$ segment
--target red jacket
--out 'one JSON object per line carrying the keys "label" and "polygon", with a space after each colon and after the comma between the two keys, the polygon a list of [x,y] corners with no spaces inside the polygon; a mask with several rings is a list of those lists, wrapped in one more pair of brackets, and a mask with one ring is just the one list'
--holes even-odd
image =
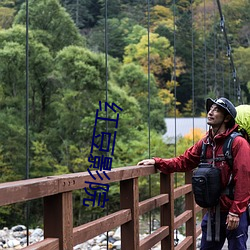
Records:
{"label": "red jacket", "polygon": [[[234,200],[230,200],[227,196],[223,194],[220,199],[221,211],[226,212],[230,211],[231,212],[240,215],[246,210],[248,202],[250,201],[250,144],[245,139],[238,135],[234,140],[232,145],[233,165],[233,178],[235,186],[234,187]],[[203,141],[210,144],[207,147],[206,159],[213,159],[213,144],[214,146],[215,157],[223,157],[223,146],[225,139],[229,134],[238,129],[238,125],[235,125],[232,129],[228,129],[225,133],[216,135],[213,140],[209,135],[210,130],[203,139],[199,141],[178,157],[169,159],[154,158],[156,167],[163,173],[184,172],[189,171],[197,167],[200,162],[200,157],[202,149],[202,145]],[[226,161],[215,162],[215,166],[221,169],[221,183],[223,190],[227,185],[230,178],[231,171]]]}

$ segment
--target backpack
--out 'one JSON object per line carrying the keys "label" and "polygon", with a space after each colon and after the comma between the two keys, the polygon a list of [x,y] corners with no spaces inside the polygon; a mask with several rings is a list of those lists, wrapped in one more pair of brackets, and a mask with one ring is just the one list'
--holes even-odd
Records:
{"label": "backpack", "polygon": [[192,184],[194,196],[196,202],[200,207],[207,208],[216,206],[218,204],[220,195],[221,193],[221,187],[220,183],[221,177],[221,173],[220,169],[215,167],[210,163],[205,163],[201,162],[198,167],[193,173],[192,180]]}
{"label": "backpack", "polygon": [[[207,144],[203,143],[201,157],[201,161],[197,169],[193,173],[192,179],[192,183],[193,191],[196,203],[200,206],[204,208],[208,208],[215,207],[219,203],[219,199],[223,191],[221,187],[221,171],[218,167],[214,167],[212,163],[207,163],[205,157],[206,154]],[[223,147],[223,151],[224,157],[216,158],[215,161],[221,161],[226,160],[231,170],[233,166],[233,159],[231,151],[232,151],[232,143],[234,139],[238,136],[242,136],[242,134],[238,132],[234,132],[229,135],[224,143]],[[233,200],[233,187],[231,181],[226,188],[228,196]]]}
{"label": "backpack", "polygon": [[236,107],[235,106],[237,113],[235,120],[236,122],[239,126],[239,130],[243,135],[243,136],[250,144],[250,139],[249,141],[250,135],[250,105],[240,105]]}

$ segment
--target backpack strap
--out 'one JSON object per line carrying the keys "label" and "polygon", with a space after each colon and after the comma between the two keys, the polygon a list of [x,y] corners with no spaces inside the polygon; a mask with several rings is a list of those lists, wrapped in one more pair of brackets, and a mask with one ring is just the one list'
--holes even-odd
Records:
{"label": "backpack strap", "polygon": [[203,142],[202,143],[202,151],[200,157],[200,162],[205,162],[206,158],[207,144]]}
{"label": "backpack strap", "polygon": [[[233,163],[232,148],[232,144],[234,139],[238,136],[242,136],[242,134],[238,132],[233,132],[227,137],[225,142],[223,146],[223,152],[225,159],[227,162],[229,166],[231,171],[233,170]],[[227,185],[226,190],[225,188],[224,194],[226,194],[232,201],[234,198],[234,185],[232,179],[232,174],[231,174],[229,182]]]}
{"label": "backpack strap", "polygon": [[232,149],[232,144],[234,139],[238,136],[242,136],[242,134],[238,132],[234,132],[232,133],[227,137],[225,142],[223,146],[223,152],[225,159],[229,165],[229,166],[232,171],[233,166],[233,162]]}

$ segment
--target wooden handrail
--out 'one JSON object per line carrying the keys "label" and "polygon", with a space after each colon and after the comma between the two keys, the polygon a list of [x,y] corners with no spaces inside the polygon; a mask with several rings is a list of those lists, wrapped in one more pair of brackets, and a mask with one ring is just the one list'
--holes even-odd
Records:
{"label": "wooden handrail", "polygon": [[[79,172],[81,173],[67,174],[55,176],[50,176],[41,178],[37,178],[26,180],[15,181],[6,183],[0,183],[0,206],[41,198],[48,196],[54,195],[60,193],[81,189],[89,186],[84,182],[87,181],[92,182],[93,180],[88,172]],[[128,167],[124,167],[113,169],[108,174],[110,180],[106,179],[101,182],[104,184],[118,182],[124,180],[136,178],[142,176],[146,176],[157,173],[153,166],[130,166]],[[92,175],[98,178],[97,174],[93,171]]]}
{"label": "wooden handrail", "polygon": [[[139,189],[138,178],[142,176],[147,176],[157,173],[155,166],[131,166],[113,169],[109,173],[110,180],[106,179],[101,182],[104,184],[116,182],[120,182],[120,203],[121,209],[116,212],[85,224],[73,228],[73,215],[72,192],[89,186],[85,181],[93,182],[92,178],[88,172],[69,174],[9,182],[0,184],[0,206],[22,202],[40,198],[44,198],[44,240],[27,247],[23,249],[32,249],[71,250],[76,245],[87,241],[100,234],[121,226],[121,239],[122,249],[139,250],[148,249],[154,246],[157,242],[161,241],[161,250],[174,249],[174,230],[180,227],[181,225],[186,224],[186,238],[175,249],[196,249],[196,238],[201,232],[200,226],[196,227],[196,213],[200,212],[201,208],[196,205],[193,198],[191,183],[191,173],[187,173],[185,178],[186,184],[178,188],[174,189],[174,183],[173,174],[167,175],[160,173],[160,194],[143,201],[139,202]],[[161,226],[157,230],[140,241],[139,236],[139,216],[152,210],[160,206],[161,220]],[[174,200],[181,196],[185,196],[185,204],[186,210],[176,218],[174,216]],[[92,172],[93,176],[97,177],[96,173]]]}

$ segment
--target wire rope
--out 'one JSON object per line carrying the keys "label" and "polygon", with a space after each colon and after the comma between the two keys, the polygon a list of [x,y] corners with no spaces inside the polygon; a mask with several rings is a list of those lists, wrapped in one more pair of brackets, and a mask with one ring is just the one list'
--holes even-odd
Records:
{"label": "wire rope", "polygon": [[207,96],[207,51],[206,34],[206,0],[204,0],[204,7],[203,5],[204,13],[204,26],[203,24],[204,30],[203,30],[204,32],[204,60],[204,93],[206,98]]}
{"label": "wire rope", "polygon": [[222,89],[222,96],[225,96],[225,79],[224,72],[225,68],[224,65],[224,61],[222,57],[221,56],[222,52],[224,48],[224,44],[222,40],[221,42],[221,39],[218,39],[218,46],[219,52],[218,54],[220,58],[219,57],[220,65],[220,69],[219,67],[220,73],[221,82],[222,84],[221,83]]}
{"label": "wire rope", "polygon": [[[108,70],[108,45],[109,47],[108,40],[108,0],[105,0],[105,24],[104,22],[105,28],[105,39],[104,37],[105,43],[105,80],[105,84],[106,88],[105,95],[105,100],[107,104],[108,102],[108,81],[109,77]],[[109,248],[109,233],[108,231],[106,232],[107,236],[107,244],[106,246],[108,250]],[[106,210],[106,215],[108,215],[109,211],[109,203],[107,203]],[[106,133],[108,133],[108,120],[106,119]],[[109,118],[108,117],[108,109],[106,109],[106,118]],[[108,152],[106,152],[106,156],[108,157]],[[107,193],[107,199],[108,197],[108,191]]]}
{"label": "wire rope", "polygon": [[237,97],[238,103],[240,104],[242,103],[241,88],[239,80],[237,80],[237,74],[233,58],[231,47],[228,37],[225,23],[225,19],[223,15],[221,5],[220,0],[216,0],[219,12],[220,18],[220,23],[221,31],[223,32],[227,47],[227,57],[229,58],[230,62],[230,68],[232,71],[233,84],[234,88],[234,92]]}
{"label": "wire rope", "polygon": [[173,59],[173,73],[174,91],[174,98],[175,96],[174,103],[174,107],[175,121],[174,125],[175,124],[175,157],[177,153],[177,146],[176,148],[177,142],[176,138],[177,136],[177,117],[177,105],[176,101],[177,95],[176,76],[176,2],[177,1],[173,0],[173,23],[174,27],[173,38],[173,44],[174,48]]}
{"label": "wire rope", "polygon": [[[25,121],[26,127],[26,170],[25,179],[29,179],[29,0],[26,0],[26,42],[25,51],[26,63],[25,61],[26,67],[25,68],[26,74],[26,105],[25,103],[26,109],[26,117]],[[26,218],[26,226],[27,234],[26,232],[27,245],[29,245],[29,217],[30,203],[28,202],[26,202],[25,210]]]}
{"label": "wire rope", "polygon": [[[148,11],[147,18],[147,31],[148,37],[147,35],[148,43],[148,53],[147,51],[148,56],[147,61],[148,59],[148,158],[152,157],[151,156],[151,146],[150,148],[151,142],[151,128],[150,109],[150,99],[151,95],[150,90],[150,0],[147,0],[147,13]],[[149,215],[149,232],[151,235],[152,221],[152,214],[150,210]],[[151,175],[148,176],[149,193],[149,197],[151,197]]]}
{"label": "wire rope", "polygon": [[214,18],[214,25],[213,29],[214,37],[214,90],[217,96],[218,91],[217,88],[218,88],[217,81],[217,37],[216,26],[216,22],[215,5],[216,5],[215,0],[213,2],[213,6],[214,14],[213,12]]}
{"label": "wire rope", "polygon": [[195,138],[194,127],[195,111],[195,107],[194,105],[195,101],[195,97],[194,74],[194,32],[193,21],[194,17],[193,10],[193,0],[191,0],[191,32],[192,47],[191,51],[192,55],[192,63],[191,61],[192,67],[191,73],[192,87],[192,108],[193,124],[193,143],[194,145]]}
{"label": "wire rope", "polygon": [[[173,24],[174,28],[173,33],[173,45],[174,49],[173,60],[173,72],[174,90],[174,112],[175,118],[174,120],[175,132],[174,154],[176,157],[177,153],[177,100],[176,102],[177,97],[177,93],[176,74],[176,2],[177,1],[173,0]],[[175,245],[178,245],[178,241],[179,243],[177,228],[175,231],[176,234],[175,237]],[[175,173],[175,187],[177,187],[177,173]]]}

